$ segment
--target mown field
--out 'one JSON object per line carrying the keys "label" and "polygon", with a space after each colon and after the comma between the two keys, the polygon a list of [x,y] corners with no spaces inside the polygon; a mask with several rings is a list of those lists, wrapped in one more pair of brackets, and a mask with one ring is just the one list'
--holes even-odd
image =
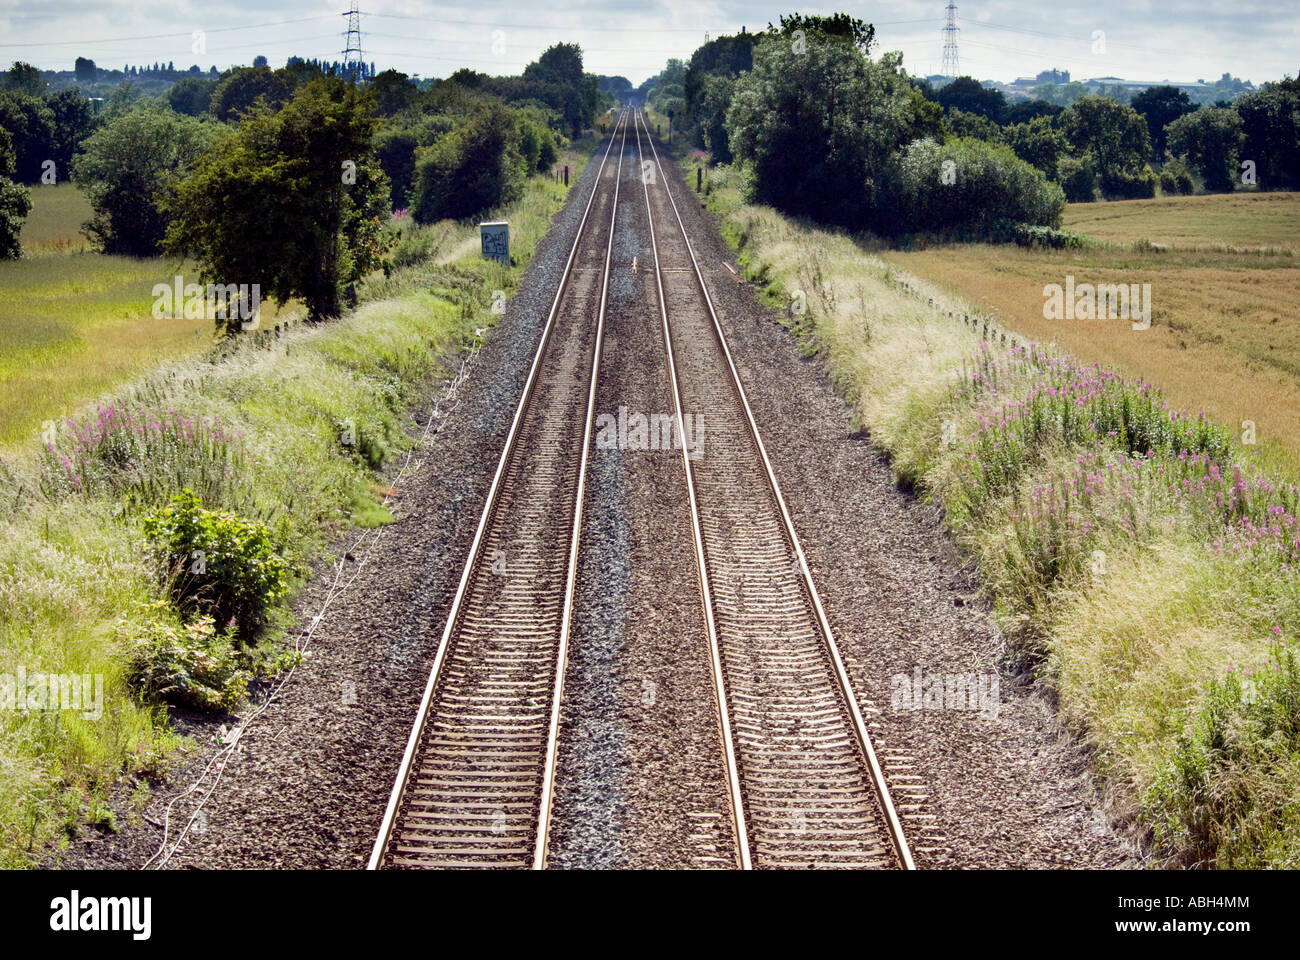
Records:
{"label": "mown field", "polygon": [[[281,339],[260,343],[249,338],[221,352],[208,348],[203,329],[194,347],[192,323],[161,334],[149,315],[149,289],[160,263],[58,253],[33,259],[31,272],[2,272],[4,338],[63,390],[29,394],[0,453],[0,675],[87,674],[104,680],[103,717],[67,710],[5,711],[0,721],[0,868],[29,866],[78,830],[115,828],[116,815],[105,802],[113,785],[129,774],[141,805],[177,753],[166,709],[141,690],[142,669],[189,696],[229,703],[250,676],[271,675],[292,665],[293,652],[278,642],[292,622],[287,606],[312,561],[344,527],[387,523],[380,469],[412,444],[412,413],[456,356],[494,322],[497,290],[510,296],[566,194],[564,186],[541,175],[529,181],[521,198],[495,214],[511,221],[512,267],[479,258],[473,223],[397,224],[392,274],[373,274],[360,286],[360,307],[337,321],[295,328]],[[289,572],[290,592],[268,616],[268,629],[237,660],[206,624],[173,610],[146,541],[147,518],[187,487],[200,495],[204,507],[262,523]],[[36,316],[58,320],[58,306],[23,302],[34,291],[83,309],[39,343],[25,330]],[[37,437],[40,419],[55,412],[64,417],[53,453]],[[2,341],[7,394],[22,367]],[[577,144],[563,159],[580,175],[590,144]]]}
{"label": "mown field", "polygon": [[[1244,420],[1253,422],[1264,461],[1300,475],[1300,193],[1189,197],[1069,205],[1063,226],[1093,236],[1099,243],[1085,250],[1047,251],[981,244],[951,244],[915,251],[882,253],[884,259],[997,316],[1009,327],[1038,342],[1053,342],[1082,360],[1095,361],[1157,385],[1174,404],[1205,413],[1242,435]],[[1044,284],[1064,284],[1068,274],[1078,283],[1151,283],[1152,328],[1135,332],[1125,320],[1050,320],[1043,318]]]}
{"label": "mown field", "polygon": [[[1204,210],[1227,208],[1230,223],[1220,235],[1206,216],[1189,227],[1183,200],[1163,205],[1180,224],[1153,232],[1162,205],[1101,204],[1070,215],[1103,218],[1117,246],[1054,254],[980,245],[878,255],[878,242],[814,227],[742,200],[734,171],[712,170],[707,198],[746,275],[774,307],[806,302],[805,314],[786,309],[791,332],[822,359],[876,442],[890,454],[898,480],[941,507],[959,544],[976,565],[1007,640],[1007,660],[1052,690],[1064,721],[1086,745],[1115,819],[1133,829],[1154,865],[1248,868],[1300,866],[1300,665],[1293,649],[1300,616],[1300,493],[1295,486],[1295,381],[1285,365],[1296,352],[1295,268],[1290,256],[1134,251],[1119,245],[1146,233],[1203,245],[1240,237],[1259,200],[1206,204]],[[1041,286],[1070,272],[1099,281],[1121,276],[1155,284],[1155,327],[1133,332],[1128,322],[1044,325]],[[1276,455],[1261,468],[1257,448],[1239,443],[1239,419],[1252,418]],[[1006,322],[987,340],[961,318],[992,309]],[[1280,245],[1293,235],[1274,222],[1267,242]],[[1267,200],[1287,210],[1293,197]]]}
{"label": "mown field", "polygon": [[[74,184],[32,188],[33,210],[23,228],[24,259],[0,262],[0,445],[24,439],[48,421],[64,418],[81,405],[127,379],[151,369],[163,361],[192,356],[212,346],[212,322],[152,317],[153,287],[189,270],[161,258],[135,258],[94,253],[80,228],[90,216],[90,207]],[[267,300],[263,320],[273,323],[281,314],[274,303]],[[287,316],[297,311],[290,304]]]}

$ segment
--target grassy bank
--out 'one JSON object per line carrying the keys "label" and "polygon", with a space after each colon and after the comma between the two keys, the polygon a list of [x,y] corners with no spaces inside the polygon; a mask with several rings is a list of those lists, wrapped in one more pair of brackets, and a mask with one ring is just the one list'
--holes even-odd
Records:
{"label": "grassy bank", "polygon": [[[1296,564],[1300,559],[1299,495],[1289,479],[1260,469],[1256,449],[1239,446],[1236,431],[1189,413],[1146,382],[1019,337],[996,324],[971,327],[964,316],[987,316],[980,303],[910,275],[854,238],[818,229],[742,201],[732,172],[710,171],[707,199],[748,278],[762,286],[767,301],[785,307],[794,333],[819,354],[877,442],[891,454],[898,479],[942,506],[958,540],[978,564],[1015,658],[1055,692],[1063,719],[1092,749],[1095,767],[1118,816],[1145,834],[1159,863],[1229,867],[1296,866],[1300,864],[1300,672],[1288,646],[1300,617]],[[1018,270],[1019,249],[980,248],[989,271]],[[1032,291],[1041,309],[1041,283]]]}
{"label": "grassy bank", "polygon": [[[0,471],[0,675],[83,674],[104,679],[103,711],[14,709],[0,712],[0,868],[21,866],[86,823],[112,827],[106,793],[124,774],[134,774],[142,800],[175,753],[166,708],[148,694],[158,679],[214,703],[237,699],[245,678],[277,668],[277,634],[290,624],[287,599],[281,600],[251,650],[234,653],[210,625],[174,608],[145,541],[146,518],[185,487],[198,493],[205,507],[261,523],[296,586],[333,536],[347,525],[386,523],[377,485],[385,462],[411,445],[412,413],[455,356],[493,323],[499,291],[510,296],[565,195],[564,187],[540,176],[529,183],[522,199],[496,214],[511,221],[513,266],[486,262],[465,245],[477,232],[473,224],[401,225],[394,271],[362,284],[360,307],[337,322],[209,351],[201,356],[169,362],[61,422],[52,447],[34,435],[7,450]],[[141,683],[141,651],[150,655],[148,683]],[[587,156],[571,151],[567,160],[579,173]]]}
{"label": "grassy bank", "polygon": [[[1300,194],[1285,193],[1171,198],[1068,206],[1064,226],[1093,236],[1098,242],[1084,250],[1033,250],[981,244],[947,244],[923,250],[882,252],[882,258],[997,316],[1008,327],[1038,342],[1053,342],[1080,360],[1100,363],[1128,376],[1157,384],[1171,403],[1206,413],[1241,437],[1252,425],[1266,465],[1300,476],[1300,259]],[[1044,285],[1065,283],[1068,275],[1078,283],[1150,283],[1151,329],[1134,330],[1124,321],[1044,319]]]}

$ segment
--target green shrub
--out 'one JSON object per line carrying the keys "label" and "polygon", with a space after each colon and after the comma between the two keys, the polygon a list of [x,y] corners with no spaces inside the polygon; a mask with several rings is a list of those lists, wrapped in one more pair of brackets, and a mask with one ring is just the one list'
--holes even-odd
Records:
{"label": "green shrub", "polygon": [[1093,202],[1096,198],[1097,180],[1095,170],[1088,157],[1080,158],[1066,156],[1061,159],[1058,166],[1059,181],[1068,201],[1072,203],[1082,203]]}
{"label": "green shrub", "polygon": [[419,223],[428,223],[443,219],[466,219],[518,198],[526,177],[525,162],[518,149],[518,133],[508,109],[494,104],[429,147],[422,147],[416,154],[415,182],[410,196],[412,217]]}
{"label": "green shrub", "polygon": [[1148,164],[1138,171],[1113,170],[1101,177],[1100,184],[1104,197],[1116,199],[1144,199],[1154,197],[1157,180],[1156,176]]}
{"label": "green shrub", "polygon": [[286,593],[287,568],[282,558],[273,551],[269,532],[264,524],[244,520],[233,514],[203,510],[199,498],[188,488],[174,497],[169,505],[147,516],[144,526],[146,537],[158,552],[163,576],[174,601],[183,612],[197,612],[212,617],[221,625],[234,625],[238,636],[246,639],[261,623],[268,606]]}
{"label": "green shrub", "polygon": [[1194,183],[1186,164],[1183,160],[1176,158],[1168,161],[1163,165],[1160,176],[1160,183],[1162,192],[1167,195],[1191,195],[1194,190]]}
{"label": "green shrub", "polygon": [[248,673],[240,667],[232,631],[217,631],[213,618],[204,616],[186,625],[153,616],[141,624],[123,622],[119,629],[126,635],[130,654],[129,683],[144,703],[162,702],[205,710],[227,710],[238,706],[247,696]]}
{"label": "green shrub", "polygon": [[1300,844],[1300,699],[1300,665],[1294,652],[1280,642],[1272,644],[1267,664],[1260,670],[1234,671],[1210,683],[1195,720],[1181,734],[1171,763],[1165,767],[1144,799],[1158,839],[1179,850],[1187,865],[1211,864],[1222,868],[1297,867]]}
{"label": "green shrub", "polygon": [[1048,181],[1043,173],[1015,155],[1010,148],[972,139],[960,139],[941,144],[929,139],[914,142],[901,151],[896,163],[889,203],[893,208],[892,221],[895,231],[991,231],[996,221],[1008,220],[1052,227],[1059,226],[1066,199],[1060,187]]}

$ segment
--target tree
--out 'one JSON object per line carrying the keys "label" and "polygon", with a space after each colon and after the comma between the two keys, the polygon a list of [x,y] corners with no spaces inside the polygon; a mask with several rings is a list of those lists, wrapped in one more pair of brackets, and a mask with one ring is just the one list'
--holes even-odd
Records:
{"label": "tree", "polygon": [[25,219],[31,208],[29,192],[11,179],[15,171],[15,159],[8,132],[0,126],[0,259],[17,259],[21,254],[20,234]]}
{"label": "tree", "polygon": [[1238,157],[1244,140],[1241,117],[1231,108],[1203,107],[1194,112],[1183,115],[1168,125],[1166,129],[1169,149],[1174,155],[1185,158],[1204,178],[1206,189],[1215,192],[1232,192],[1238,168]]}
{"label": "tree", "polygon": [[596,76],[584,74],[582,50],[577,44],[559,43],[550,47],[539,56],[538,60],[526,66],[519,87],[521,96],[516,99],[535,99],[555,109],[562,116],[570,136],[579,136],[584,128],[594,124],[599,95]]}
{"label": "tree", "polygon": [[80,83],[91,83],[96,80],[98,72],[95,63],[92,59],[81,57],[77,57],[74,64],[74,72],[76,80]]}
{"label": "tree", "polygon": [[89,101],[75,88],[61,90],[46,99],[52,116],[52,148],[51,155],[55,162],[57,176],[64,180],[70,180],[74,154],[95,129],[96,123]]}
{"label": "tree", "polygon": [[249,67],[235,69],[219,83],[213,92],[211,100],[211,110],[219,120],[231,121],[254,108],[259,100],[272,107],[276,107],[284,103],[291,94],[291,85],[285,78],[265,67]]}
{"label": "tree", "polygon": [[42,77],[39,68],[29,63],[15,61],[5,76],[4,89],[35,97],[39,97],[45,92],[46,84]]}
{"label": "tree", "polygon": [[1265,190],[1300,190],[1300,78],[1288,78],[1277,82],[1264,84],[1260,90],[1239,98],[1233,106],[1241,118],[1245,140],[1241,156],[1256,163],[1258,185]]}
{"label": "tree", "polygon": [[900,68],[901,55],[887,53],[878,63],[867,60],[853,43],[809,41],[801,53],[784,37],[767,36],[754,49],[754,69],[738,78],[725,124],[732,153],[752,170],[752,198],[791,213],[810,216],[825,222],[862,227],[877,208],[890,156],[914,135],[923,97],[908,81]]}
{"label": "tree", "polygon": [[265,68],[269,66],[267,57],[263,55],[259,55],[254,58],[253,63],[253,68]]}
{"label": "tree", "polygon": [[864,57],[869,55],[871,45],[874,41],[874,26],[848,14],[838,13],[829,16],[796,14],[779,16],[779,28],[768,23],[768,32],[793,39],[800,31],[806,38],[813,33],[826,38],[846,41],[853,44]]}
{"label": "tree", "polygon": [[1051,180],[1057,180],[1059,161],[1068,151],[1068,144],[1064,135],[1055,128],[1050,117],[1041,115],[1026,123],[1020,123],[1004,128],[1006,142],[1020,158],[1040,170]]}
{"label": "tree", "polygon": [[376,99],[376,114],[386,117],[392,116],[411,106],[418,95],[418,90],[406,74],[390,69],[376,75],[370,83],[370,89]]}
{"label": "tree", "polygon": [[217,83],[209,78],[198,76],[186,76],[177,81],[167,92],[167,99],[172,109],[179,113],[197,117],[202,115],[209,110]]}
{"label": "tree", "polygon": [[83,143],[83,152],[72,161],[73,179],[81,185],[95,213],[87,225],[88,234],[99,243],[105,252],[135,256],[157,255],[168,226],[167,202],[181,175],[188,170],[216,135],[213,127],[196,119],[174,113],[164,106],[127,112],[99,128]]}
{"label": "tree", "polygon": [[461,219],[477,215],[515,198],[521,189],[526,170],[513,133],[515,126],[506,107],[493,103],[483,108],[472,118],[428,147],[421,148],[416,155],[416,177],[411,200],[411,213],[418,223],[428,223],[443,219]]}
{"label": "tree", "polygon": [[9,133],[16,166],[14,178],[20,182],[33,183],[40,181],[45,161],[54,159],[54,115],[48,104],[42,99],[22,92],[5,90],[0,92],[0,126]]}
{"label": "tree", "polygon": [[[280,304],[300,297],[315,322],[339,315],[345,290],[382,261],[384,225],[388,219],[388,184],[371,150],[376,125],[373,98],[356,86],[332,77],[307,82],[277,113],[262,103],[246,116],[240,126],[204,152],[167,207],[173,219],[166,233],[166,251],[173,256],[196,260],[205,283],[257,284]],[[228,333],[236,329],[234,317],[225,323]]]}
{"label": "tree", "polygon": [[1146,121],[1153,148],[1153,159],[1160,161],[1164,159],[1167,147],[1165,130],[1168,125],[1183,115],[1196,110],[1196,105],[1185,92],[1174,86],[1164,85],[1150,87],[1132,96],[1130,104]]}
{"label": "tree", "polygon": [[938,90],[935,95],[938,102],[947,110],[960,110],[964,112],[977,114],[999,123],[1007,103],[1001,91],[987,88],[971,77],[967,76],[957,78]]}
{"label": "tree", "polygon": [[703,93],[698,102],[696,113],[703,145],[709,152],[712,161],[716,163],[731,163],[733,156],[730,147],[725,122],[735,86],[735,80],[729,76],[711,75],[706,78]]}
{"label": "tree", "polygon": [[1104,194],[1119,197],[1149,197],[1154,195],[1156,179],[1146,162],[1152,149],[1145,119],[1132,108],[1109,98],[1086,96],[1079,99],[1062,114],[1061,121],[1063,131],[1075,150],[1090,157]]}

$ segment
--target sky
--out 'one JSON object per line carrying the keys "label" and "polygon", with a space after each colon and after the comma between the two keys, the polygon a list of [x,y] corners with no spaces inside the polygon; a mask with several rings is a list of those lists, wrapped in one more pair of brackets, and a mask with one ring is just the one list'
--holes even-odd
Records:
{"label": "sky", "polygon": [[[660,71],[669,57],[687,58],[708,37],[762,28],[793,8],[805,13],[847,12],[875,24],[878,44],[872,51],[902,50],[905,68],[915,76],[941,72],[946,0],[890,0],[811,6],[795,0],[552,0],[548,3],[490,0],[474,3],[434,3],[427,0],[360,0],[363,55],[381,70],[391,67],[421,77],[443,77],[464,65],[491,74],[517,74],[546,47],[560,41],[580,43],[588,72],[628,77],[635,85]],[[1186,82],[1217,79],[1224,72],[1259,83],[1300,71],[1300,0],[991,0],[957,4],[960,72],[985,80],[1009,81],[1050,68],[1069,70],[1073,79],[1108,76],[1137,80]],[[173,60],[177,68],[244,65],[261,53],[276,67],[290,55],[342,60],[348,0],[0,0],[0,64],[22,59],[47,69],[70,69],[76,56],[90,57],[102,68]]]}

